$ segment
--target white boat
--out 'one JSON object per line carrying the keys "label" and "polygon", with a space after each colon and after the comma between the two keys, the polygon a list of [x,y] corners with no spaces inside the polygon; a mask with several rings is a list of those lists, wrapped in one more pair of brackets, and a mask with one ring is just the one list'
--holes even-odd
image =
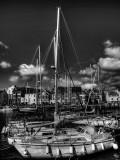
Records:
{"label": "white boat", "polygon": [[70,122],[68,121],[78,124],[85,125],[89,125],[99,127],[101,126],[106,127],[119,127],[118,119],[116,119],[112,117],[99,116],[98,118],[98,116],[94,116],[90,117],[91,116],[87,117],[89,116],[82,116],[78,113],[71,113],[67,112],[69,113],[65,112],[67,113],[63,112],[63,114],[61,111],[60,118],[65,120],[67,123],[67,121]]}
{"label": "white boat", "polygon": [[4,107],[0,108],[0,111],[2,112],[6,112],[9,111],[7,112],[12,111],[14,110],[9,106],[2,106]]}
{"label": "white boat", "polygon": [[7,134],[11,135],[16,134],[14,135],[21,134],[22,134],[26,132],[30,133],[33,129],[34,133],[36,130],[42,126],[44,126],[44,124],[46,125],[47,123],[47,125],[51,124],[50,121],[44,121],[46,122],[40,121],[29,121],[25,122],[21,121],[10,121],[7,125],[2,128],[1,134]]}
{"label": "white boat", "polygon": [[59,24],[61,8],[59,6],[57,9],[57,29],[55,33],[54,41],[55,61],[55,102],[54,125],[54,129],[51,128],[51,130],[47,128],[41,129],[41,128],[33,135],[28,137],[24,136],[23,135],[22,141],[19,136],[8,137],[8,139],[9,143],[13,143],[12,144],[21,155],[26,158],[36,158],[40,159],[47,158],[60,158],[58,157],[66,158],[70,158],[75,156],[79,157],[88,154],[90,154],[98,152],[112,148],[117,149],[118,149],[118,145],[116,144],[115,140],[110,133],[100,133],[96,132],[94,127],[90,126],[86,126],[81,128],[58,128],[60,121],[58,113],[57,91],[57,73],[58,75],[57,66],[57,58],[59,43],[59,38],[58,38],[60,33],[59,30]]}
{"label": "white boat", "polygon": [[80,119],[73,121],[73,123],[78,124],[85,125],[89,125],[99,127],[99,126],[108,127],[114,127],[112,126],[117,127],[118,127],[118,120],[114,119],[116,118],[101,117],[96,117],[94,118],[86,118]]}
{"label": "white boat", "polygon": [[12,145],[15,146],[15,147],[24,158],[60,158],[58,157],[68,158],[76,156],[81,156],[98,152],[106,150],[111,148],[118,149],[118,145],[116,144],[114,139],[111,135],[110,133],[99,133],[95,132],[94,128],[90,126],[86,126],[88,127],[83,127],[75,129],[66,128],[64,129],[59,130],[59,131],[56,136],[52,131],[48,131],[46,130],[46,134],[44,134],[45,132],[40,132],[44,135],[34,136],[31,138],[26,137],[24,140],[23,138],[20,142],[20,137],[19,139],[15,139],[9,138],[9,142],[12,142]]}
{"label": "white boat", "polygon": [[30,112],[37,112],[37,108],[35,107],[19,107],[19,112],[22,112],[24,113],[27,112],[25,113]]}

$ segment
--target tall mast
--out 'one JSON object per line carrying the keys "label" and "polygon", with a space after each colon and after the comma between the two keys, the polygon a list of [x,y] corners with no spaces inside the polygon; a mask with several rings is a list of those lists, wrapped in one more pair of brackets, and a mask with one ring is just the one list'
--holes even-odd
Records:
{"label": "tall mast", "polygon": [[56,34],[56,38],[54,44],[55,42],[55,48],[54,46],[55,52],[55,107],[54,120],[57,121],[58,119],[58,106],[57,91],[57,81],[58,71],[58,67],[57,63],[58,53],[59,39],[59,25],[60,21],[59,23],[60,19],[60,7],[58,7],[57,10],[57,27]]}
{"label": "tall mast", "polygon": [[93,84],[92,81],[93,83],[92,78],[92,68],[90,63],[90,67],[91,77],[91,92],[93,88]]}
{"label": "tall mast", "polygon": [[[26,95],[28,98],[27,102],[30,102],[29,101],[29,97],[27,96],[28,92],[27,90],[28,84],[28,83],[27,81],[26,88]],[[28,104],[29,103],[27,103],[27,104]],[[25,103],[25,105],[26,105],[26,104]]]}
{"label": "tall mast", "polygon": [[67,104],[69,104],[69,76],[67,74]]}
{"label": "tall mast", "polygon": [[99,73],[100,75],[99,71],[100,73],[99,67],[98,65],[98,83],[99,95],[99,105],[100,103],[100,80]]}
{"label": "tall mast", "polygon": [[67,103],[67,74],[65,72],[65,103]]}
{"label": "tall mast", "polygon": [[41,68],[41,57],[40,48],[40,44],[39,47],[39,63],[40,75],[40,97],[41,107],[42,109],[42,81]]}
{"label": "tall mast", "polygon": [[36,61],[36,107],[38,110],[38,58]]}

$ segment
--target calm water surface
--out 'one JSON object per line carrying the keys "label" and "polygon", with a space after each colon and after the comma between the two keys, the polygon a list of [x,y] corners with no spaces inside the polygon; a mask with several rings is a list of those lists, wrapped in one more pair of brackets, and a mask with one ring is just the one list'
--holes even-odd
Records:
{"label": "calm water surface", "polygon": [[[21,156],[14,147],[12,147],[9,145],[8,145],[6,137],[2,135],[0,135],[0,160],[21,160],[25,159],[21,157]],[[113,149],[104,152],[98,153],[91,155],[80,158],[78,159],[83,160],[120,160],[120,137],[118,140],[119,147],[118,151],[112,150]],[[3,126],[5,125],[6,121],[7,120],[11,117],[14,116],[14,112],[10,112],[6,111],[8,112],[0,112],[0,133],[1,131]]]}

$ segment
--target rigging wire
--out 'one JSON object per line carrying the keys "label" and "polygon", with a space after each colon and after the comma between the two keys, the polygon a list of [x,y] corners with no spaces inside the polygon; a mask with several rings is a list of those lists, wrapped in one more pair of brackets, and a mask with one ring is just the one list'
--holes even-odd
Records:
{"label": "rigging wire", "polygon": [[[33,64],[33,66],[35,62],[34,61],[37,54],[38,49],[39,45],[37,45],[37,47],[34,53],[32,60],[30,64]],[[24,83],[26,87],[26,85],[27,81],[28,83],[28,78],[27,78]]]}
{"label": "rigging wire", "polygon": [[[43,58],[43,65],[45,65],[49,54],[51,47],[53,43],[53,37],[52,40],[51,40],[50,45],[48,47],[47,51],[46,51],[45,57]],[[38,49],[39,49],[39,45],[37,47],[35,51],[33,58],[32,58],[31,64],[33,64],[35,66],[35,59],[37,55]],[[55,35],[56,31],[55,31],[54,35]],[[27,80],[25,81],[26,84]],[[33,85],[34,82],[32,84]],[[54,37],[54,36],[53,36]]]}
{"label": "rigging wire", "polygon": [[76,56],[78,63],[81,69],[81,65],[78,57],[77,52],[75,48],[75,44],[74,46],[72,35],[69,28],[66,20],[62,11],[61,9],[61,12],[65,25],[66,28],[71,42],[72,46]]}
{"label": "rigging wire", "polygon": [[[62,52],[61,52],[63,56],[63,59],[64,65],[71,80],[74,87],[75,87],[75,85],[69,70],[67,65],[63,52],[62,43],[61,41],[61,46]],[[77,92],[77,96],[80,103],[83,109],[83,106],[78,93]]]}
{"label": "rigging wire", "polygon": [[38,45],[35,51],[34,55],[32,59],[31,64],[34,62],[38,49],[39,45]]}
{"label": "rigging wire", "polygon": [[56,33],[56,30],[55,32],[49,46],[48,47],[47,52],[46,50],[46,55],[43,59],[43,65],[45,65],[50,51],[52,45],[54,40],[54,37]]}

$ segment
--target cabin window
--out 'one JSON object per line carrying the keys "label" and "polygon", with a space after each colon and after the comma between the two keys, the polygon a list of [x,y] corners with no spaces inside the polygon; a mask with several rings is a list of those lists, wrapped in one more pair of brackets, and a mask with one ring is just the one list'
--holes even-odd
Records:
{"label": "cabin window", "polygon": [[70,140],[68,139],[63,139],[64,142],[65,140],[65,142]]}
{"label": "cabin window", "polygon": [[45,135],[43,136],[48,135],[52,135],[54,133],[50,132],[45,132],[47,133],[42,133],[42,135]]}
{"label": "cabin window", "polygon": [[53,137],[49,137],[46,139],[51,139]]}
{"label": "cabin window", "polygon": [[63,134],[66,134],[66,131],[62,131]]}
{"label": "cabin window", "polygon": [[90,132],[86,131],[87,134],[90,134],[88,133]]}
{"label": "cabin window", "polygon": [[82,130],[81,133],[84,133],[86,131]]}
{"label": "cabin window", "polygon": [[84,130],[81,128],[77,128],[77,131],[83,133],[80,131]]}

